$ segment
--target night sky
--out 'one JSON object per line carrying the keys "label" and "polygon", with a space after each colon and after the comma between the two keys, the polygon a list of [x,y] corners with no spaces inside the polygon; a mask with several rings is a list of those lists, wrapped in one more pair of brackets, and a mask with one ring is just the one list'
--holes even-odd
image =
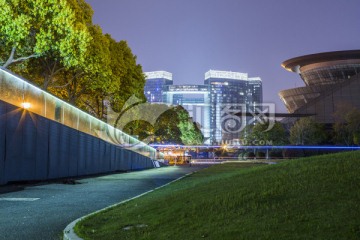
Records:
{"label": "night sky", "polygon": [[303,86],[300,77],[283,69],[280,64],[287,59],[303,55],[329,51],[360,49],[360,0],[178,0],[86,0],[94,9],[93,23],[100,25],[105,33],[110,33],[115,40],[126,40],[145,71],[165,70],[173,73],[174,84],[203,84],[205,72],[211,69],[242,72],[249,73],[249,77],[261,77],[263,81],[264,102],[275,102],[277,112],[286,112],[285,108],[278,96],[279,90]]}

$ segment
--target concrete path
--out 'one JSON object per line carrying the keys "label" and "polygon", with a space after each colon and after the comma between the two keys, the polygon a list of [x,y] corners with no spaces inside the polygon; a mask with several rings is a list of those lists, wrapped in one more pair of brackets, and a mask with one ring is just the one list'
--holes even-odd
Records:
{"label": "concrete path", "polygon": [[207,167],[202,165],[187,167],[167,167],[136,172],[117,174],[79,180],[77,182],[82,183],[73,185],[67,184],[52,184],[32,186],[27,187],[22,191],[0,194],[0,239],[13,240],[11,239],[21,240],[62,239],[62,231],[69,223],[78,218],[100,209],[138,195],[142,193],[163,185],[188,173]]}

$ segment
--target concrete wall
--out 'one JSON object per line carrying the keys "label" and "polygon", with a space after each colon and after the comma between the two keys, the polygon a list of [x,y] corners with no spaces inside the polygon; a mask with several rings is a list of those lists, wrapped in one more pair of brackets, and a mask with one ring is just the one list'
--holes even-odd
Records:
{"label": "concrete wall", "polygon": [[0,100],[0,184],[5,184],[11,181],[43,180],[67,177],[72,177],[117,171],[134,170],[146,169],[155,167],[151,159],[142,155],[109,143],[92,136],[27,111],[4,102]]}

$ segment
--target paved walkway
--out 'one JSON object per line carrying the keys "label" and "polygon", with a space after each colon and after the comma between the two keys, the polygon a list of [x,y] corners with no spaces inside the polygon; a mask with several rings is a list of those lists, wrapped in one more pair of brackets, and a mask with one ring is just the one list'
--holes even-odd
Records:
{"label": "paved walkway", "polygon": [[67,184],[53,184],[30,186],[21,191],[0,194],[0,239],[13,240],[11,239],[21,240],[62,239],[62,231],[69,223],[78,218],[100,209],[138,195],[142,193],[165,184],[186,174],[203,168],[207,166],[197,166],[187,167],[167,167],[136,172],[117,174],[79,180],[77,182],[82,183],[73,185]]}

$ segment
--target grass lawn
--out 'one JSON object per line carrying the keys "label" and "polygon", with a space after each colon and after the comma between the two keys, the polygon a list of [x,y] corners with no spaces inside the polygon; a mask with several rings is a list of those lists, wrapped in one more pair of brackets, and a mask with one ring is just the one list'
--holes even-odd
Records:
{"label": "grass lawn", "polygon": [[227,239],[360,239],[360,152],[358,151],[284,161],[275,165],[269,165],[238,163],[215,165],[156,191],[137,199],[89,217],[77,224],[75,230],[79,236],[85,239],[199,239],[203,238],[220,240]]}

